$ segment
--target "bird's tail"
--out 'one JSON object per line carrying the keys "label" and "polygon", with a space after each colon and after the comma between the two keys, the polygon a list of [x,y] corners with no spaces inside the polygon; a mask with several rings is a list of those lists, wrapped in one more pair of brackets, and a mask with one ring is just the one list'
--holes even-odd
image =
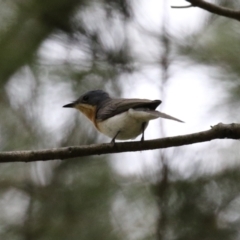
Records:
{"label": "bird's tail", "polygon": [[139,108],[135,109],[129,109],[128,113],[134,118],[148,121],[153,119],[160,118],[158,117],[168,119],[184,123],[185,122],[181,120],[164,113],[160,112],[156,110],[151,110],[144,108]]}
{"label": "bird's tail", "polygon": [[153,113],[152,114],[157,116],[158,117],[172,120],[184,123],[185,122],[181,120],[177,118],[176,118],[164,113],[157,111],[147,111],[149,112]]}

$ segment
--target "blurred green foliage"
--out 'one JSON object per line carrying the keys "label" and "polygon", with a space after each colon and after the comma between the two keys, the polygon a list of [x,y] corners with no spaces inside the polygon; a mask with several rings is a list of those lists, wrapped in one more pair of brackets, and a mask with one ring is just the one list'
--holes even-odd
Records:
{"label": "blurred green foliage", "polygon": [[[166,25],[157,33],[138,25],[136,18],[138,10],[138,2],[123,0],[114,1],[80,0],[60,0],[48,1],[30,0],[24,1],[0,0],[0,137],[0,147],[2,151],[11,150],[50,148],[63,146],[94,143],[100,141],[97,133],[81,116],[61,110],[61,106],[91,88],[101,88],[111,92],[115,96],[120,96],[123,90],[121,81],[128,85],[128,75],[142,72],[144,68],[155,66],[166,77],[163,82],[167,82],[171,65],[175,58],[183,56],[191,63],[217,67],[217,84],[227,83],[226,89],[229,93],[229,102],[239,104],[239,53],[238,42],[239,36],[238,23],[224,18],[209,15],[199,32],[176,39],[168,34]],[[121,175],[114,167],[114,158],[101,157],[97,156],[66,161],[57,161],[30,163],[9,163],[0,165],[0,239],[22,240],[101,239],[159,239],[207,239],[239,239],[240,214],[239,207],[240,173],[238,169],[224,171],[210,175],[199,173],[192,177],[185,178],[172,171],[170,167],[161,168],[157,165],[150,175],[147,170],[140,174]],[[231,7],[239,7],[235,1],[218,1],[222,4]],[[233,153],[227,155],[218,154],[227,161],[232,157]],[[157,154],[159,165],[161,165],[161,154]],[[143,43],[135,41],[138,34]],[[179,161],[184,159],[178,151]],[[140,46],[141,51],[136,51],[136,45]],[[150,41],[154,46],[143,41]]]}
{"label": "blurred green foliage", "polygon": [[[204,23],[199,31],[192,35],[187,35],[185,41],[177,42],[179,53],[199,64],[206,66],[211,66],[212,68],[210,75],[217,80],[218,83],[223,85],[226,90],[229,94],[228,105],[229,111],[238,107],[240,87],[240,83],[239,79],[240,75],[239,60],[240,53],[239,46],[239,39],[240,33],[238,28],[239,22],[237,21],[211,14],[206,14]],[[235,1],[219,1],[220,4],[231,9],[236,9],[240,8],[239,2]],[[218,104],[221,105],[222,101]]]}

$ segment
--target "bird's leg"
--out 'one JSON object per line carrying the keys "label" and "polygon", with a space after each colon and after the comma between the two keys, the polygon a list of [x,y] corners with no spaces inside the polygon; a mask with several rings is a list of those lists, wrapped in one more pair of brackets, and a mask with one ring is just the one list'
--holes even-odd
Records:
{"label": "bird's leg", "polygon": [[114,145],[115,144],[115,140],[119,133],[120,133],[120,129],[113,138],[110,143],[112,143]]}
{"label": "bird's leg", "polygon": [[142,129],[142,133],[141,142],[145,141],[144,140],[144,134],[146,123],[147,122],[143,122],[141,127]]}

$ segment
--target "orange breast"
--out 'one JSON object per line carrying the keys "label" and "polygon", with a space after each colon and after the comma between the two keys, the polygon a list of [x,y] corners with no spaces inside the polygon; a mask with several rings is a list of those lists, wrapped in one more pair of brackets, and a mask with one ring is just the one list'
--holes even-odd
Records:
{"label": "orange breast", "polygon": [[97,128],[95,117],[96,115],[96,106],[93,106],[85,104],[80,104],[75,107],[82,112],[95,126]]}

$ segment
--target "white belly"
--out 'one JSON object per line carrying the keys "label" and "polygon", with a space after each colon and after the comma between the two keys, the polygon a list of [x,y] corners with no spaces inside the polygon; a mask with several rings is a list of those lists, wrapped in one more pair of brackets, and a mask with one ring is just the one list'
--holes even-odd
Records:
{"label": "white belly", "polygon": [[124,112],[108,119],[98,123],[98,125],[99,131],[111,138],[115,137],[118,131],[119,133],[116,138],[122,140],[133,139],[135,138],[142,133],[142,125],[145,121],[146,123],[145,128],[147,127],[148,123],[148,121],[157,118],[157,117],[151,114],[143,111],[130,109],[126,112]]}

